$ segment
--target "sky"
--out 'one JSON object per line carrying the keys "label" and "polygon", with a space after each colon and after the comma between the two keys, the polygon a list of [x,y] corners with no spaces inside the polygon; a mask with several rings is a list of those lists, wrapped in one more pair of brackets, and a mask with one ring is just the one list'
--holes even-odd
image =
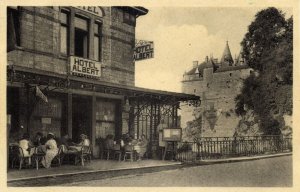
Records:
{"label": "sky", "polygon": [[[154,41],[154,58],[135,62],[135,67],[136,71],[135,78],[135,86],[160,90],[181,92],[181,82],[184,72],[192,68],[192,62],[195,61],[203,62],[206,56],[212,56],[220,60],[227,40],[233,57],[237,56],[241,50],[240,43],[247,31],[248,27],[254,19],[256,13],[265,8],[251,7],[229,7],[225,8],[201,7],[146,7],[149,11],[147,15],[138,17],[136,28],[136,39]],[[289,18],[292,14],[292,9],[288,8],[280,8]]]}

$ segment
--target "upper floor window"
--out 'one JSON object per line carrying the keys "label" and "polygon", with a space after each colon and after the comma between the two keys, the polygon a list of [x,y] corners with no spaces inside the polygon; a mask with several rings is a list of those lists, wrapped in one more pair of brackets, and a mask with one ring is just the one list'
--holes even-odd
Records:
{"label": "upper floor window", "polygon": [[94,59],[98,61],[102,60],[101,59],[101,24],[99,22],[95,22],[94,25]]}
{"label": "upper floor window", "polygon": [[69,21],[69,12],[65,10],[61,10],[60,19],[61,26],[60,29],[60,52],[64,54],[69,54]]}
{"label": "upper floor window", "polygon": [[75,51],[74,52],[75,56],[86,58],[88,58],[88,42],[89,38],[88,27],[88,20],[85,18],[78,15],[76,15],[74,24],[75,22],[74,46]]}
{"label": "upper floor window", "polygon": [[136,24],[136,20],[135,15],[133,15],[128,12],[124,11],[123,20],[123,22],[133,26],[137,25]]}
{"label": "upper floor window", "polygon": [[8,40],[7,45],[9,50],[11,48],[9,47],[20,46],[20,13],[17,7],[8,7],[7,10],[7,36]]}

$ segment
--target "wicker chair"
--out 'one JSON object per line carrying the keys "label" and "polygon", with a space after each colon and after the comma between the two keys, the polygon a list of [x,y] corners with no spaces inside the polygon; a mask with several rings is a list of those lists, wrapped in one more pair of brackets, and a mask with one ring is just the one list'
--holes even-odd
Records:
{"label": "wicker chair", "polygon": [[92,152],[91,148],[92,150],[91,146],[82,146],[81,150],[76,154],[75,159],[75,163],[76,165],[79,161],[80,160],[82,166],[84,166],[84,161],[86,161],[90,162],[92,158]]}
{"label": "wicker chair", "polygon": [[128,159],[128,155],[130,160],[130,161],[134,161],[136,158],[135,159],[136,153],[134,149],[134,146],[132,145],[125,145],[124,149],[125,149],[124,157],[124,161],[126,161]]}

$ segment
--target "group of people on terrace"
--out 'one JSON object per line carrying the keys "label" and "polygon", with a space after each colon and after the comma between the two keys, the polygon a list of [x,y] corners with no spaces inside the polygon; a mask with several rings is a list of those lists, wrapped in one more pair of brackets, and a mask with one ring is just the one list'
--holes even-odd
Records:
{"label": "group of people on terrace", "polygon": [[80,151],[83,145],[84,146],[89,146],[90,142],[87,136],[88,135],[82,134],[80,136],[80,141],[79,143],[75,143],[70,139],[68,135],[65,135],[61,138],[56,138],[54,134],[50,132],[48,133],[46,137],[40,132],[37,132],[33,140],[31,140],[29,135],[28,133],[24,133],[21,139],[16,143],[10,143],[10,146],[19,146],[22,151],[24,157],[29,157],[28,160],[28,164],[31,165],[31,157],[35,154],[43,154],[43,158],[41,159],[41,163],[45,168],[49,168],[53,159],[57,155],[59,150],[57,146],[62,146],[62,149],[64,153],[75,153]]}
{"label": "group of people on terrace", "polygon": [[105,143],[105,148],[111,150],[120,151],[123,153],[128,150],[133,150],[137,155],[137,161],[142,160],[142,159],[147,151],[148,144],[148,140],[147,140],[145,135],[143,134],[140,139],[135,139],[127,133],[122,135],[121,139],[115,139],[114,141],[114,136],[110,134],[106,136]]}
{"label": "group of people on terrace", "polygon": [[[47,168],[51,167],[52,160],[58,155],[59,151],[59,147],[61,146],[62,153],[69,154],[74,154],[81,151],[83,146],[90,146],[91,143],[87,135],[81,133],[78,143],[74,143],[67,133],[60,138],[54,136],[56,135],[50,132],[45,137],[41,132],[37,132],[35,136],[31,139],[28,133],[24,133],[20,140],[9,144],[12,146],[18,146],[21,151],[22,149],[23,156],[28,159],[28,164],[32,165],[31,158],[34,154],[38,154],[44,156],[41,159],[41,163],[43,167]],[[142,159],[146,155],[148,145],[148,141],[145,135],[142,135],[140,139],[135,139],[128,134],[123,134],[120,139],[115,139],[113,135],[109,133],[104,140],[105,148],[114,151],[120,151],[124,155],[128,148],[132,149],[136,155],[138,161]]]}

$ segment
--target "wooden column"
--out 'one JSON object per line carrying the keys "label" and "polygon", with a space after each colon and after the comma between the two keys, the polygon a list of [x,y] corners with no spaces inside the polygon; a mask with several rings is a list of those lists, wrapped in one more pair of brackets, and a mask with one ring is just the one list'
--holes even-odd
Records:
{"label": "wooden column", "polygon": [[70,26],[69,30],[70,30],[69,36],[70,34],[69,39],[70,37],[69,42],[69,53],[70,55],[74,55],[75,51],[75,23],[74,25],[75,18],[75,14],[74,9],[71,9],[70,16],[70,25],[69,28]]}
{"label": "wooden column", "polygon": [[72,107],[73,109],[72,102],[72,93],[68,93],[67,106],[67,119],[68,123],[67,126],[68,130],[68,134],[70,138],[74,138],[72,136]]}
{"label": "wooden column", "polygon": [[[93,148],[94,149],[95,149],[96,143],[96,97],[93,93],[92,98],[92,104],[91,102],[92,106],[91,105],[92,109],[92,113],[91,116],[92,114],[91,122],[92,120],[91,127],[92,125],[91,134],[91,141]],[[96,153],[99,151],[93,150],[93,156],[96,156]]]}
{"label": "wooden column", "polygon": [[94,55],[94,25],[95,21],[93,17],[91,19],[90,17],[89,24],[89,40],[88,38],[89,43],[88,52],[89,52],[88,54],[88,58],[92,60],[95,60]]}

